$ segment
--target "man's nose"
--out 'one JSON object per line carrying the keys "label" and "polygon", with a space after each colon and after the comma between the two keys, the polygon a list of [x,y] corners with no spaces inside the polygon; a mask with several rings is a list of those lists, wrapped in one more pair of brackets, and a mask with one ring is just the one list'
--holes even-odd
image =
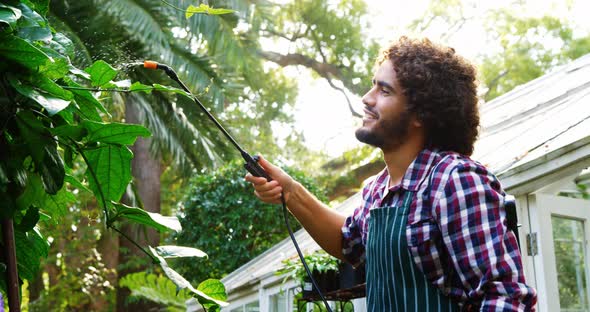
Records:
{"label": "man's nose", "polygon": [[370,106],[374,106],[375,104],[375,98],[373,94],[373,89],[375,88],[371,88],[362,98],[362,103],[365,105]]}

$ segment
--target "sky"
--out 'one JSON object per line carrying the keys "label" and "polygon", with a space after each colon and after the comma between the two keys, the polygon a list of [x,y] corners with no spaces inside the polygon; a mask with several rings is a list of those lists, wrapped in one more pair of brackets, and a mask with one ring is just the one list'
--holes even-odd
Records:
{"label": "sky", "polygon": [[[299,67],[289,67],[286,72],[289,76],[298,77],[299,95],[294,109],[295,127],[303,131],[307,146],[314,150],[323,150],[331,156],[336,157],[346,150],[360,145],[354,137],[354,131],[360,124],[360,119],[352,117],[344,97],[341,93],[333,89],[324,81],[320,79],[313,80],[307,69]],[[396,0],[366,0],[369,8],[371,28],[367,33],[374,34],[381,34],[375,37],[382,45],[404,33],[403,26],[422,14],[427,9],[429,1],[425,0],[402,1]],[[590,32],[590,20],[585,13],[590,12],[590,0],[568,1],[574,4],[574,8],[569,14],[564,5],[567,1],[537,0],[523,0],[529,9],[524,13],[531,16],[541,16],[549,12],[559,17],[573,21],[579,28],[582,33]],[[463,28],[454,39],[448,43],[460,54],[469,59],[473,59],[487,48],[482,27],[478,26],[476,22]],[[475,16],[491,8],[510,6],[511,0],[497,0],[495,1],[481,1],[469,11]],[[362,112],[361,98],[348,94],[357,112]],[[435,39],[439,34],[434,32],[420,35]]]}

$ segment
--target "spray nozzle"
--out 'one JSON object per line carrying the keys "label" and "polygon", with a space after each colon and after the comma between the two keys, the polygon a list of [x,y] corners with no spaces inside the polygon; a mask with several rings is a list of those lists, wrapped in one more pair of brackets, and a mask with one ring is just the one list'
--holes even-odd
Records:
{"label": "spray nozzle", "polygon": [[143,64],[144,64],[144,68],[151,69],[158,69],[158,65],[160,65],[160,64],[154,61],[145,60]]}
{"label": "spray nozzle", "polygon": [[[171,78],[177,82],[182,85],[184,84],[182,84],[178,78],[178,76],[176,73],[170,66],[153,61],[145,60],[144,63],[144,68],[151,69],[158,69],[162,70]],[[191,92],[186,89],[184,90],[190,93]],[[183,86],[183,90],[185,87]]]}

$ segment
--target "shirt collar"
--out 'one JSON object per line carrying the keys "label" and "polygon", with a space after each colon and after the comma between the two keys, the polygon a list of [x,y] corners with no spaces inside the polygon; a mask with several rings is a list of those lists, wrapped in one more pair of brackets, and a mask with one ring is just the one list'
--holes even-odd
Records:
{"label": "shirt collar", "polygon": [[409,166],[404,175],[401,184],[393,185],[389,184],[390,177],[386,166],[379,174],[378,174],[373,182],[375,187],[372,190],[372,196],[377,200],[384,200],[390,192],[396,192],[401,188],[402,188],[408,191],[418,191],[423,181],[427,178],[435,158],[439,155],[436,150],[423,149],[417,156]]}
{"label": "shirt collar", "polygon": [[427,177],[435,157],[438,155],[435,150],[423,149],[415,158],[406,171],[402,180],[401,185],[389,185],[389,175],[386,168],[378,177],[382,182],[385,189],[388,185],[389,191],[394,191],[400,188],[410,191],[417,191],[424,180]]}
{"label": "shirt collar", "polygon": [[432,165],[435,158],[438,154],[434,151],[427,149],[423,149],[417,156],[407,169],[404,175],[402,182],[402,188],[411,191],[417,191],[422,183],[428,176]]}

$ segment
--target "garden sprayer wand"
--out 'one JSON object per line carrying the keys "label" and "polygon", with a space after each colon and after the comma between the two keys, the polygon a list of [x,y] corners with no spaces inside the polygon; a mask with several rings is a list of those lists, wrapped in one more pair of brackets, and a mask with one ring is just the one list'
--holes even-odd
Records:
{"label": "garden sprayer wand", "polygon": [[[269,181],[273,180],[271,178],[258,163],[258,156],[252,156],[245,151],[206,108],[200,101],[179,78],[177,74],[170,66],[152,61],[144,61],[144,68],[151,69],[156,69],[163,70],[170,78],[178,83],[184,91],[188,93],[194,101],[224,135],[238,150],[245,161],[244,167],[248,172],[257,177],[264,177]],[[308,267],[303,255],[295,238],[291,227],[288,221],[288,214],[284,194],[281,192],[281,199],[284,219],[291,239],[306,272],[326,308],[328,312],[333,312],[326,300],[319,288]]]}

